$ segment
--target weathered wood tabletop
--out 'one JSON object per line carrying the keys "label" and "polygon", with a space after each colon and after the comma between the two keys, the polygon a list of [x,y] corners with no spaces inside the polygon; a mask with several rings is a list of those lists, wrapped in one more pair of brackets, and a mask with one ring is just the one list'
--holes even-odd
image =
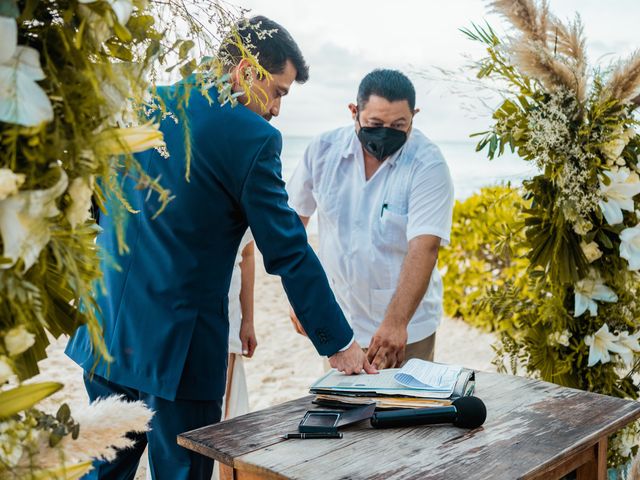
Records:
{"label": "weathered wood tabletop", "polygon": [[340,440],[283,440],[279,435],[297,430],[297,426],[305,411],[314,408],[310,396],[179,435],[178,444],[231,466],[235,479],[446,479],[554,479],[577,469],[579,479],[605,479],[607,436],[640,417],[640,403],[562,387],[550,383],[513,376],[478,372],[476,394],[486,403],[488,415],[485,424],[476,430],[466,430],[450,426],[423,426],[410,428],[375,430],[365,421],[343,430],[344,438]]}

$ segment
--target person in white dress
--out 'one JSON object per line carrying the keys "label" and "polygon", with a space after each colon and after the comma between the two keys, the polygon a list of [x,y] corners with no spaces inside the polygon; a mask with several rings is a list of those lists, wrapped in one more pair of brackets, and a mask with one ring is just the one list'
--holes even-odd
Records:
{"label": "person in white dress", "polygon": [[248,395],[243,357],[251,358],[257,346],[253,319],[254,307],[255,259],[254,253],[255,247],[250,231],[247,231],[241,242],[235,263],[229,293],[229,360],[227,376],[227,384],[223,407],[223,419],[229,419],[247,413],[249,409]]}

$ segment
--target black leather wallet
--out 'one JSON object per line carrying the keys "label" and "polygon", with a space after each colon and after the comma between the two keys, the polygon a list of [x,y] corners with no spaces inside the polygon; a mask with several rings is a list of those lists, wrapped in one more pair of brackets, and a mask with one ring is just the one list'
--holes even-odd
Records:
{"label": "black leather wallet", "polygon": [[369,419],[373,414],[375,410],[375,404],[373,403],[358,408],[354,408],[346,410],[311,410],[306,412],[298,427],[299,433],[336,433],[338,428],[358,422],[362,420]]}

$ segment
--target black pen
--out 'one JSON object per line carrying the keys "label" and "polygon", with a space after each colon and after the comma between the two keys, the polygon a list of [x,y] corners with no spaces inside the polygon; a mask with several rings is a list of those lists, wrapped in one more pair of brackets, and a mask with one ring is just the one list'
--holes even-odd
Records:
{"label": "black pen", "polygon": [[287,433],[280,438],[289,439],[339,439],[343,437],[343,435],[340,431],[335,433]]}

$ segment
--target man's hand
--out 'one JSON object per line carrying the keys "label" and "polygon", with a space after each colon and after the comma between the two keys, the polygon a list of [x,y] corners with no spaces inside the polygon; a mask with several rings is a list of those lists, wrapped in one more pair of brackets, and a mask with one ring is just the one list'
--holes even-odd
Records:
{"label": "man's hand", "polygon": [[367,359],[376,369],[395,368],[400,367],[404,360],[405,356],[405,350],[408,337],[406,326],[396,323],[392,323],[385,320],[378,329],[372,338],[367,351]]}
{"label": "man's hand", "polygon": [[289,310],[290,318],[296,332],[301,335],[305,336],[309,336],[306,333],[292,307],[290,305]]}
{"label": "man's hand", "polygon": [[244,357],[250,358],[252,357],[257,347],[257,341],[253,322],[244,322],[244,320],[241,324],[240,333],[240,338],[242,345],[242,353]]}
{"label": "man's hand", "polygon": [[360,346],[354,341],[350,347],[347,350],[339,352],[329,357],[329,362],[332,367],[348,375],[355,374],[359,374],[363,371],[368,374],[375,374],[379,372],[371,366]]}

